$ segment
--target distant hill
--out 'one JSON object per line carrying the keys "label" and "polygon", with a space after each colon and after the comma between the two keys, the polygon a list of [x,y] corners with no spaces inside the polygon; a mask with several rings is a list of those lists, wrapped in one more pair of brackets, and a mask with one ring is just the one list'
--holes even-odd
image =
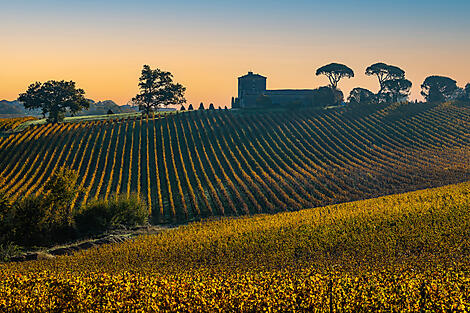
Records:
{"label": "distant hill", "polygon": [[0,100],[0,115],[16,116],[18,117],[28,115],[39,115],[41,114],[40,110],[36,110],[32,111],[26,110],[21,103],[15,100],[14,101]]}
{"label": "distant hill", "polygon": [[[107,114],[110,109],[114,114],[119,113],[131,113],[137,111],[134,107],[128,105],[122,106],[117,105],[113,100],[107,100],[96,102],[92,100],[88,100],[91,102],[89,109],[80,112],[75,116],[96,115],[103,115]],[[69,113],[67,116],[71,116]]]}
{"label": "distant hill", "polygon": [[[96,101],[90,99],[91,104],[88,110],[85,110],[78,113],[77,116],[94,115],[102,115],[107,114],[110,109],[114,113],[131,113],[137,111],[136,107],[128,105],[120,106],[111,100],[100,101],[96,102]],[[12,117],[31,116],[41,116],[41,110],[29,110],[25,109],[21,103],[15,100],[14,101],[0,100],[0,115]],[[71,114],[67,114],[67,116],[71,116]]]}

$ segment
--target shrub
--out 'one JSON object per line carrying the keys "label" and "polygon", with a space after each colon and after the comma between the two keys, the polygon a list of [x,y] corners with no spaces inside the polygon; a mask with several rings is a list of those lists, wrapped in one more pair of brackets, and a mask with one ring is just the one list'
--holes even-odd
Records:
{"label": "shrub", "polygon": [[367,89],[357,87],[353,89],[352,89],[348,98],[348,102],[351,104],[364,104],[377,103],[378,97],[374,93]]}
{"label": "shrub", "polygon": [[10,238],[8,238],[10,234],[9,231],[9,226],[8,226],[12,208],[12,204],[9,202],[7,198],[3,192],[0,192],[0,244],[5,242]]}
{"label": "shrub", "polygon": [[48,239],[54,237],[49,235],[51,225],[48,225],[48,218],[50,215],[49,208],[39,196],[29,196],[14,204],[8,217],[7,227],[9,228],[9,233],[13,241],[19,244],[26,246],[42,245],[48,241]]}
{"label": "shrub", "polygon": [[132,195],[128,197],[124,196],[116,196],[108,200],[97,200],[90,203],[80,209],[75,215],[75,220],[78,231],[82,234],[91,234],[101,232],[112,228],[116,226],[121,225],[128,227],[145,224],[148,219],[148,209],[144,203],[140,201],[137,195]]}
{"label": "shrub", "polygon": [[44,205],[49,207],[50,214],[49,219],[52,224],[72,226],[73,222],[72,202],[77,194],[83,190],[77,185],[78,177],[78,173],[73,170],[65,168],[61,168],[56,172],[55,172],[47,182],[44,187],[43,193],[39,196],[44,200]]}
{"label": "shrub", "polygon": [[332,88],[328,86],[324,86],[314,90],[313,97],[313,106],[319,106],[336,105],[340,104],[344,101],[344,97],[342,91]]}
{"label": "shrub", "polygon": [[19,254],[21,251],[20,247],[14,244],[10,243],[0,243],[0,262],[5,262],[10,261],[11,258]]}
{"label": "shrub", "polygon": [[75,171],[63,168],[61,168],[52,175],[46,183],[41,193],[37,195],[31,195],[12,203],[7,200],[5,196],[0,195],[0,243],[4,244],[11,241],[13,243],[25,246],[48,245],[55,243],[62,242],[72,239],[74,235],[73,226],[73,216],[71,208],[71,203],[76,195],[80,190],[77,183],[78,175]]}

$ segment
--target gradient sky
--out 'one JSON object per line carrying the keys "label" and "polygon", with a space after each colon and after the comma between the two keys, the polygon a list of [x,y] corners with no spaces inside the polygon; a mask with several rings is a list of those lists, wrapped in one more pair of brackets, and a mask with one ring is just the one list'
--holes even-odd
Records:
{"label": "gradient sky", "polygon": [[453,77],[461,87],[470,81],[470,0],[464,0],[397,0],[393,1],[351,0],[322,1],[310,0],[277,1],[273,0],[208,1],[172,0],[168,1],[148,0],[121,1],[117,0],[44,1],[0,0],[0,99],[14,100],[32,82],[53,79],[75,80],[78,86],[85,89],[87,97],[97,100],[111,99],[123,105],[137,93],[138,79],[143,63],[173,72],[175,80],[187,86],[187,101],[196,104],[200,102],[228,105],[237,88],[236,78],[250,70],[268,77],[268,88],[315,88],[328,83],[327,78],[314,76],[315,69],[330,62],[344,63],[355,71],[356,78],[342,80],[339,86],[347,95],[353,87],[362,87],[377,91],[379,86],[375,78],[364,75],[365,68],[370,64],[381,61],[402,67],[413,84],[412,98],[419,98],[420,85],[426,76],[434,74]]}

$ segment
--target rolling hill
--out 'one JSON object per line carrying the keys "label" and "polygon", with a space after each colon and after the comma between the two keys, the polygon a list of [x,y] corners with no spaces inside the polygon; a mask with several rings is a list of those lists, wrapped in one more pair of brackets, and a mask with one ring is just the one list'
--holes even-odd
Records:
{"label": "rolling hill", "polygon": [[20,133],[0,138],[0,176],[4,180],[0,187],[13,199],[37,192],[55,169],[65,165],[78,171],[83,192],[75,197],[74,206],[99,198],[108,198],[115,193],[124,194],[135,192],[147,202],[154,223],[181,222],[212,216],[226,216],[296,210],[466,181],[470,178],[470,109],[469,105],[411,103],[377,106],[348,107],[326,110],[307,110],[256,112],[213,110],[187,112],[153,119],[140,118],[32,126]]}
{"label": "rolling hill", "polygon": [[[135,108],[128,105],[122,106],[117,105],[114,101],[110,100],[99,101],[97,102],[89,99],[90,103],[90,107],[87,109],[82,111],[77,114],[78,116],[93,115],[105,115],[110,110],[114,113],[131,113],[136,112]],[[42,115],[40,109],[31,110],[25,109],[23,105],[19,101],[13,100],[15,101],[0,100],[0,116],[8,117],[10,116],[14,117],[29,116],[36,116],[38,117]],[[71,114],[67,112],[67,116],[71,116]]]}
{"label": "rolling hill", "polygon": [[258,312],[467,312],[470,306],[470,234],[468,230],[470,223],[470,183],[462,184],[293,212],[192,223],[157,235],[140,237],[132,241],[93,248],[73,255],[22,263],[0,264],[0,311],[59,312]]}

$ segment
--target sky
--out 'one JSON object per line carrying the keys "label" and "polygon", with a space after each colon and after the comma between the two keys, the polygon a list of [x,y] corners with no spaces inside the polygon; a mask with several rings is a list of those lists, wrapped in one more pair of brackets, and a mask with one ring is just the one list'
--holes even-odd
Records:
{"label": "sky", "polygon": [[342,80],[339,85],[346,97],[353,87],[362,87],[378,92],[377,79],[364,74],[366,67],[379,61],[399,66],[406,71],[406,77],[413,82],[411,99],[420,99],[420,85],[428,75],[440,75],[453,77],[461,87],[470,81],[470,0],[397,0],[393,1],[351,0],[322,1],[312,0],[241,0],[237,1],[215,0],[174,0],[170,1],[148,0],[69,0],[18,0],[10,1],[0,0],[0,99],[13,100],[33,82],[51,80],[73,80],[86,91],[86,97],[97,101],[109,99],[124,105],[138,92],[138,79],[143,65],[148,64],[173,73],[175,81],[185,85],[188,103],[213,103],[217,106],[229,105],[231,97],[237,94],[237,77],[251,71],[267,76],[268,89],[315,88],[328,84],[327,77],[314,75],[317,67],[333,62],[346,64],[354,70],[355,78]]}

